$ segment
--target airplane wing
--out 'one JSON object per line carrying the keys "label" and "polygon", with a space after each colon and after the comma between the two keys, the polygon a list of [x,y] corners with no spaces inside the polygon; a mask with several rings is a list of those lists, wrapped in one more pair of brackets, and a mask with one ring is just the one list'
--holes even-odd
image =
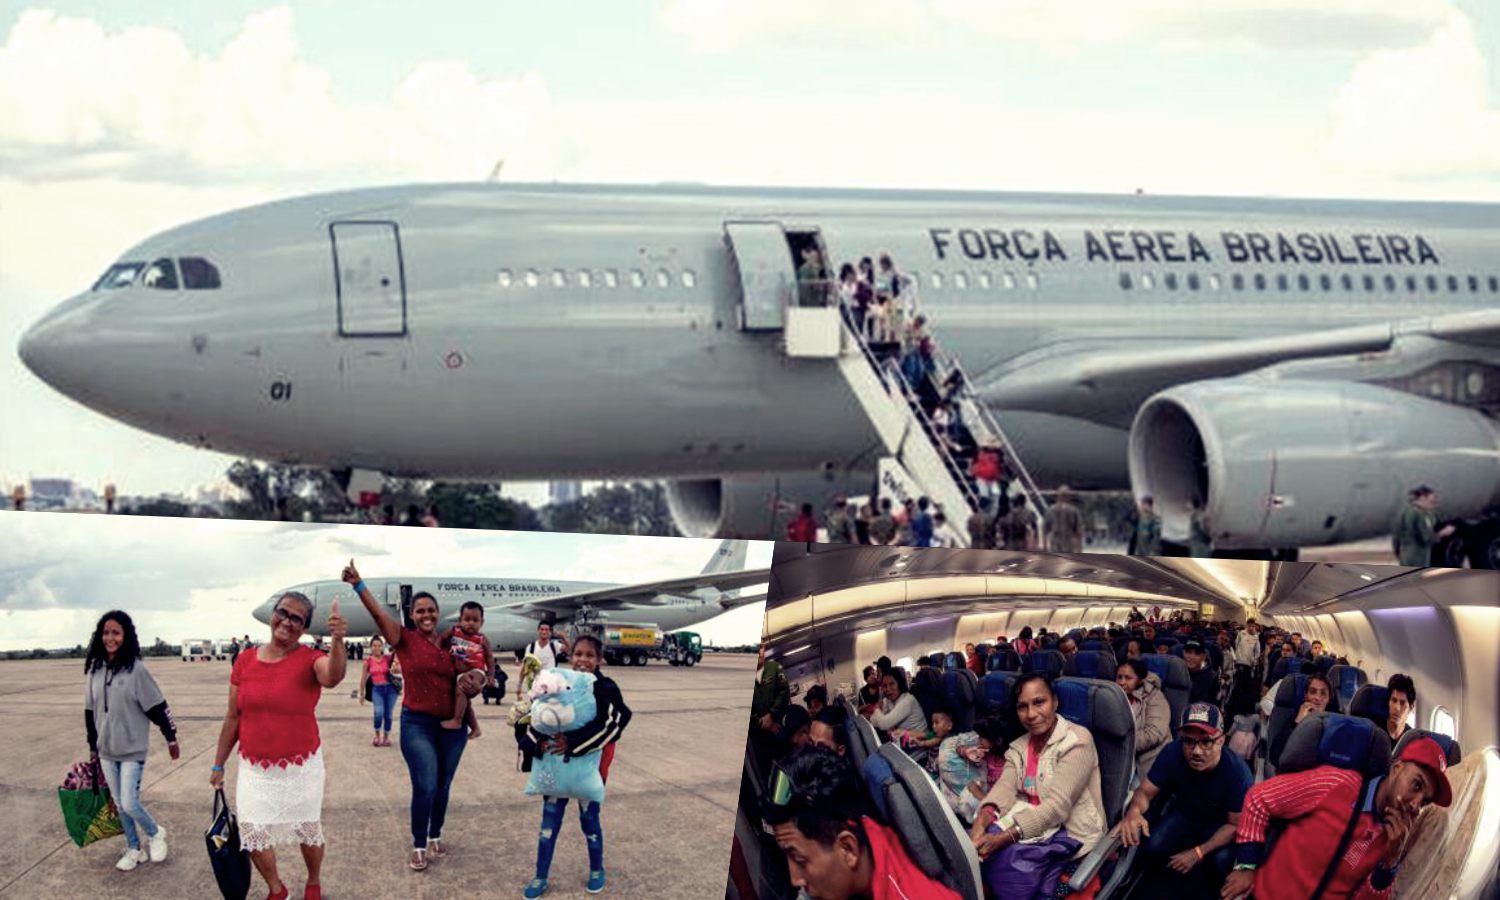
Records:
{"label": "airplane wing", "polygon": [[[766,568],[722,573],[707,573],[666,580],[600,588],[541,599],[526,599],[505,607],[512,612],[553,614],[565,617],[575,614],[586,604],[597,611],[646,610],[665,606],[657,599],[663,595],[686,595],[705,588],[728,591],[768,582],[770,569]],[[754,601],[757,597],[736,598],[736,605]]]}
{"label": "airplane wing", "polygon": [[980,382],[980,394],[988,404],[1004,410],[1026,410],[1078,416],[1128,429],[1139,405],[1159,391],[1180,383],[1241,375],[1274,364],[1302,359],[1382,352],[1391,348],[1402,336],[1419,335],[1457,343],[1500,347],[1500,309],[1486,309],[1431,318],[1265,338],[1159,346],[1147,349],[1118,350],[1094,344],[1072,353],[1052,347],[1045,358],[997,372]]}

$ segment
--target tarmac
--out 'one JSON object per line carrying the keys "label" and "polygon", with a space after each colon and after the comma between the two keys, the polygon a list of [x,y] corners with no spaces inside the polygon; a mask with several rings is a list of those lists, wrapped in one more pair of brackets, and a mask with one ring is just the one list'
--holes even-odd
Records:
{"label": "tarmac", "polygon": [[[125,845],[119,836],[78,849],[66,834],[55,791],[72,762],[88,758],[82,715],[82,660],[0,661],[0,831],[0,897],[219,897],[202,839],[211,818],[212,796],[208,776],[227,697],[229,663],[149,659],[177,720],[182,757],[174,763],[155,728],[142,787],[142,803],[168,831],[168,859],[123,873],[113,868]],[[654,661],[644,668],[608,667],[634,716],[617,748],[602,809],[608,882],[602,897],[715,898],[725,891],[755,663],[752,656],[709,653],[691,670]],[[371,707],[349,696],[358,676],[356,669],[340,687],[325,692],[317,711],[328,772],[323,814],[327,851],[322,880],[325,897],[518,897],[533,874],[542,800],[521,793],[527,777],[517,770],[516,744],[501,707],[477,705],[483,736],[468,745],[455,778],[444,836],[450,855],[419,874],[407,869],[409,780],[396,738],[390,748],[371,747]],[[587,859],[574,801],[570,805],[550,874],[549,898],[583,897]],[[289,847],[278,853],[281,876],[299,899],[306,875],[299,854]],[[236,762],[230,762],[226,784],[232,801]],[[257,875],[249,897],[263,897],[266,887]]]}

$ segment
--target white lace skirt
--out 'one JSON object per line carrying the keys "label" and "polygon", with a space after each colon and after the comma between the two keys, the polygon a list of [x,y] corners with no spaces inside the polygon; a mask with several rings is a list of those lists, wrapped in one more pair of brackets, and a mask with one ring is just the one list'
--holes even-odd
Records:
{"label": "white lace skirt", "polygon": [[240,759],[237,780],[236,803],[242,846],[245,850],[259,851],[290,844],[321,845],[325,842],[320,822],[325,783],[324,759],[320,749],[301,764],[264,768]]}

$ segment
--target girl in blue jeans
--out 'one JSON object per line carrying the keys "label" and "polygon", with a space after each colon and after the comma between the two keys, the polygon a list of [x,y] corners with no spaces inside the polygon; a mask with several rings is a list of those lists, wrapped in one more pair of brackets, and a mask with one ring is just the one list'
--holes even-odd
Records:
{"label": "girl in blue jeans", "polygon": [[[374,733],[372,747],[391,746],[389,735],[399,691],[395,683],[393,668],[396,664],[394,656],[385,654],[385,643],[381,637],[376,636],[371,639],[370,654],[364,661],[362,682],[368,689],[368,697],[374,708],[373,721]],[[364,704],[365,696],[362,692],[360,704]]]}
{"label": "girl in blue jeans", "polygon": [[[578,728],[550,738],[529,729],[517,736],[523,752],[532,757],[547,752],[568,756],[601,750],[600,775],[607,781],[608,769],[614,754],[614,745],[632,716],[616,683],[599,672],[603,646],[595,635],[584,633],[575,638],[570,660],[573,669],[596,675],[594,689],[597,711],[594,719]],[[535,877],[524,890],[524,898],[540,898],[547,889],[550,867],[568,803],[567,797],[545,797],[539,838]],[[580,802],[580,825],[586,841],[589,863],[585,886],[588,893],[600,893],[605,885],[603,836],[599,802]]]}
{"label": "girl in blue jeans", "polygon": [[[154,724],[162,733],[173,761],[180,757],[174,722],[161,690],[141,658],[137,634],[129,615],[118,610],[105,613],[98,621],[86,655],[85,729],[92,759],[100,765],[119,814],[128,847],[116,867],[126,872],[147,861],[162,862],[168,853],[165,832],[140,802],[140,787],[149,746],[150,727]],[[149,847],[141,847],[142,833]]]}

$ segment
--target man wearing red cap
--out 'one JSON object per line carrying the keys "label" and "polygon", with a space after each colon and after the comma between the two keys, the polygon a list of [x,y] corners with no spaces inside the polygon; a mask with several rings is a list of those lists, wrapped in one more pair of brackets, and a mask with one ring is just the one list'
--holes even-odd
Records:
{"label": "man wearing red cap", "polygon": [[[1359,772],[1326,765],[1269,779],[1248,792],[1236,837],[1238,861],[1221,893],[1222,900],[1238,900],[1253,895],[1259,900],[1307,897],[1321,880],[1338,849],[1350,814],[1358,802],[1360,813],[1347,848],[1322,895],[1327,900],[1338,898],[1369,900],[1388,897],[1418,812],[1429,802],[1446,808],[1451,802],[1451,788],[1446,777],[1446,756],[1435,740],[1424,737],[1408,743],[1386,774],[1364,786]],[[1260,865],[1267,827],[1272,819],[1286,821],[1286,827],[1264,867]]]}

